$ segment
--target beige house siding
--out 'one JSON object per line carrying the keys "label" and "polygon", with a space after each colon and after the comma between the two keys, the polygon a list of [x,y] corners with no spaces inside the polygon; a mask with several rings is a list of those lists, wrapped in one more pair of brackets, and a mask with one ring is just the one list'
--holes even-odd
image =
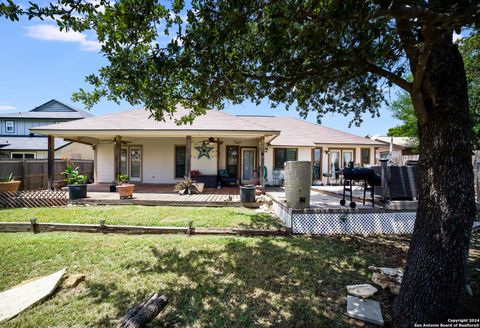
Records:
{"label": "beige house siding", "polygon": [[114,177],[114,147],[113,143],[101,143],[96,145],[96,153],[95,170],[96,174],[95,179],[96,182],[106,183],[110,183],[115,180]]}
{"label": "beige house siding", "polygon": [[[187,144],[185,138],[162,138],[160,139],[139,139],[131,140],[126,147],[133,147],[140,146],[142,149],[142,182],[147,183],[174,183],[179,180],[174,178],[175,162],[174,158],[175,150],[175,146],[183,145]],[[103,143],[96,146],[96,182],[109,183],[114,180],[114,143]],[[208,140],[205,138],[192,138],[191,164],[192,170],[198,170],[205,175],[213,175],[217,174],[217,143],[211,143],[207,146],[214,148],[210,151],[210,159],[203,157],[198,160],[198,152],[194,147],[201,146],[202,142]],[[272,172],[274,161],[273,156],[275,148],[297,148],[298,160],[303,161],[311,161],[312,151],[315,147],[296,147],[290,146],[286,147],[266,145],[265,164],[267,168],[267,178],[269,183],[273,182]],[[355,162],[360,164],[361,148],[370,148],[370,162],[375,164],[375,147],[362,146],[356,145],[331,145],[318,145],[322,150],[322,174],[329,171],[329,161],[328,156],[324,151],[335,149],[354,149],[355,153]],[[224,169],[226,161],[226,146],[253,147],[258,147],[258,139],[249,139],[219,138],[223,142],[220,146],[220,157],[218,161],[218,165],[219,169]],[[259,148],[257,148],[257,163],[259,163]],[[326,183],[327,179],[322,177],[322,182]]]}

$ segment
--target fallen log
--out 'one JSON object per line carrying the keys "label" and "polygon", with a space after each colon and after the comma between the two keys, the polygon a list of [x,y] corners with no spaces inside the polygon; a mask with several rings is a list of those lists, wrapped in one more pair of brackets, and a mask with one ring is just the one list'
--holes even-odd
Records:
{"label": "fallen log", "polygon": [[121,318],[119,323],[118,328],[140,328],[145,327],[151,321],[164,309],[168,302],[166,296],[160,295],[156,293],[147,300],[138,306],[134,307],[128,309],[126,314]]}

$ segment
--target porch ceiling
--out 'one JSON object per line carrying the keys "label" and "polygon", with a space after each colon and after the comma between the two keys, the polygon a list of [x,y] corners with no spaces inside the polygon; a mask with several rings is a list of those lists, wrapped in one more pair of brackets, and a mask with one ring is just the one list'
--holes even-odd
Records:
{"label": "porch ceiling", "polygon": [[[64,139],[65,141],[74,142],[92,145],[108,142],[114,142],[116,136],[120,136],[123,143],[135,142],[143,140],[163,139],[178,138],[186,138],[187,134],[177,135],[161,134],[155,136],[147,135],[126,134],[118,132],[117,134],[93,135],[84,136],[80,135],[73,136],[61,134],[51,134],[55,137]],[[233,133],[225,134],[212,133],[194,134],[193,133],[188,135],[194,138],[208,138],[212,137],[216,139],[230,138],[251,140],[263,137],[265,135],[259,134],[237,134]]]}
{"label": "porch ceiling", "polygon": [[170,131],[163,130],[159,131],[124,130],[87,131],[75,130],[64,131],[46,130],[38,130],[35,132],[47,135],[51,135],[58,138],[62,138],[70,140],[96,141],[105,140],[113,140],[116,136],[120,136],[123,138],[162,138],[185,137],[189,136],[194,137],[235,138],[255,138],[278,135],[280,132],[264,131],[198,131],[194,130]]}

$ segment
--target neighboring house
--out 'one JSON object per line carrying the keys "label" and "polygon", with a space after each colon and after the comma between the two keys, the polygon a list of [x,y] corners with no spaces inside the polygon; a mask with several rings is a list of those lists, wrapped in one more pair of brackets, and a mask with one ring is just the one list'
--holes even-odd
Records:
{"label": "neighboring house", "polygon": [[372,140],[377,141],[383,144],[383,145],[377,149],[376,164],[382,158],[388,158],[390,155],[390,147],[392,148],[391,161],[395,162],[399,165],[404,165],[406,160],[417,160],[419,156],[415,154],[415,150],[418,146],[418,142],[416,138],[410,137],[395,137],[375,135],[367,138],[369,138]]}
{"label": "neighboring house", "polygon": [[[191,125],[176,125],[174,119],[167,118],[163,121],[155,121],[148,112],[142,109],[133,110],[54,125],[34,128],[34,132],[90,144],[95,147],[95,181],[101,183],[111,183],[119,172],[127,174],[131,181],[150,183],[173,183],[180,180],[190,171],[199,171],[201,176],[195,179],[216,178],[219,169],[225,169],[242,183],[248,183],[263,164],[267,172],[266,184],[279,183],[285,162],[291,160],[313,161],[313,180],[326,182],[326,178],[321,175],[341,168],[351,161],[363,165],[373,164],[375,156],[375,148],[383,145],[382,143],[294,118],[288,117],[258,116],[236,116],[210,109],[205,115],[196,118]],[[174,118],[178,118],[188,112],[178,105]]]}
{"label": "neighboring house", "polygon": [[[90,113],[74,108],[54,99],[53,99],[27,112],[5,113],[0,113],[0,158],[11,158],[15,159],[24,158],[47,158],[47,137],[33,133],[29,129],[41,126],[54,124],[91,117]],[[79,159],[93,159],[93,150],[91,146],[83,144],[74,143],[60,139],[55,139],[55,158],[65,157]]]}

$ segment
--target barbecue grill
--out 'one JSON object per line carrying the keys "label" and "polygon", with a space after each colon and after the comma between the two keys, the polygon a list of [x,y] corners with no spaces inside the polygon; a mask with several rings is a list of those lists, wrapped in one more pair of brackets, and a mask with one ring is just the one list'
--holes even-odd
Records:
{"label": "barbecue grill", "polygon": [[381,178],[373,169],[369,168],[353,168],[353,163],[351,162],[348,167],[344,168],[342,173],[344,178],[343,185],[343,197],[341,201],[340,200],[340,205],[344,206],[346,203],[345,197],[347,190],[350,194],[350,202],[349,206],[352,208],[356,208],[356,204],[353,200],[353,190],[352,186],[354,181],[363,181],[363,205],[365,205],[366,194],[367,190],[371,192],[371,197],[372,207],[374,207],[374,186],[381,186]]}

